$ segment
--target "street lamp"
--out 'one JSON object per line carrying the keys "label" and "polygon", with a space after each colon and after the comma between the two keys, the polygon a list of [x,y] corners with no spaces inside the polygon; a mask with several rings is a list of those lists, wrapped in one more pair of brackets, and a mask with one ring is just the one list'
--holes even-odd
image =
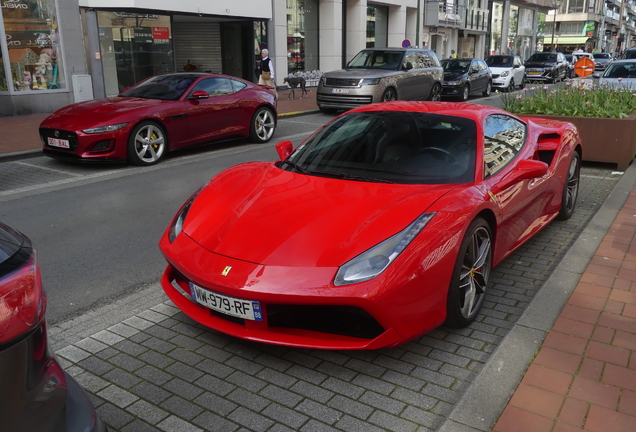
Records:
{"label": "street lamp", "polygon": [[561,5],[563,2],[563,0],[551,0],[551,4],[553,9],[554,9],[554,17],[552,35],[552,41],[551,43],[553,51],[554,49],[554,42],[556,26],[556,16],[558,9]]}

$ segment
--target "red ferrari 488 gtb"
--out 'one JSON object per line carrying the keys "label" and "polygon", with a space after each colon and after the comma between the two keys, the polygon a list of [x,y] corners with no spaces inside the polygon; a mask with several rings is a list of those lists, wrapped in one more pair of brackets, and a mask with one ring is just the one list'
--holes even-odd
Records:
{"label": "red ferrari 488 gtb", "polygon": [[334,118],[294,150],[290,141],[278,143],[279,162],[252,162],[233,167],[212,178],[181,207],[159,244],[169,264],[162,278],[163,288],[176,305],[193,319],[213,329],[248,340],[298,347],[334,349],[372,349],[399,345],[442,324],[465,327],[475,319],[483,303],[491,269],[553,219],[569,219],[576,206],[582,150],[581,140],[573,124],[550,120],[523,118],[495,108],[463,103],[423,102],[388,102],[357,108]]}

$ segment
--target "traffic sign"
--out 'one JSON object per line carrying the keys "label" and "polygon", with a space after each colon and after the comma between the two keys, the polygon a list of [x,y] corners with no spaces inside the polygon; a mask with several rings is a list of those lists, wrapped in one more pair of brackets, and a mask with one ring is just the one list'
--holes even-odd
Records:
{"label": "traffic sign", "polygon": [[594,73],[595,68],[594,61],[586,57],[582,57],[575,63],[574,70],[576,74],[580,77],[585,77],[590,75]]}
{"label": "traffic sign", "polygon": [[403,48],[407,48],[411,47],[411,43],[410,40],[406,39],[402,42],[402,46]]}

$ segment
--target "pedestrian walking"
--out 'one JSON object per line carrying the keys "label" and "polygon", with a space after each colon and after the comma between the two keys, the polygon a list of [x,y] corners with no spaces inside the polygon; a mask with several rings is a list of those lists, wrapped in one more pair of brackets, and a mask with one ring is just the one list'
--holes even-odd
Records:
{"label": "pedestrian walking", "polygon": [[262,58],[261,65],[261,72],[259,78],[259,84],[263,85],[267,85],[271,86],[275,88],[274,79],[274,68],[273,61],[269,57],[269,53],[268,49],[263,49],[261,53]]}

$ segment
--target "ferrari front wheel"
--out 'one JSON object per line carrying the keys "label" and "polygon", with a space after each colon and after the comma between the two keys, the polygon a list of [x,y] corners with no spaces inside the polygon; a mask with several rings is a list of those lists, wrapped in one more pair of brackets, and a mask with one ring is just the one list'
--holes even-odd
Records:
{"label": "ferrari front wheel", "polygon": [[452,327],[465,327],[475,320],[483,304],[492,265],[492,234],[488,224],[483,218],[477,218],[470,225],[459,249],[459,253],[452,277],[447,299],[447,313],[446,324]]}
{"label": "ferrari front wheel", "polygon": [[265,143],[269,141],[275,132],[276,124],[275,114],[268,108],[264,107],[260,107],[253,116],[250,128],[250,136],[252,140],[261,143]]}
{"label": "ferrari front wheel", "polygon": [[579,154],[575,151],[570,162],[566,180],[563,187],[561,208],[557,217],[558,220],[567,220],[573,215],[576,205],[578,195],[580,179],[580,169],[581,163]]}
{"label": "ferrari front wheel", "polygon": [[157,163],[163,156],[167,148],[167,138],[163,128],[156,123],[148,120],[137,125],[131,132],[128,139],[128,157],[129,161],[136,165],[151,165]]}

